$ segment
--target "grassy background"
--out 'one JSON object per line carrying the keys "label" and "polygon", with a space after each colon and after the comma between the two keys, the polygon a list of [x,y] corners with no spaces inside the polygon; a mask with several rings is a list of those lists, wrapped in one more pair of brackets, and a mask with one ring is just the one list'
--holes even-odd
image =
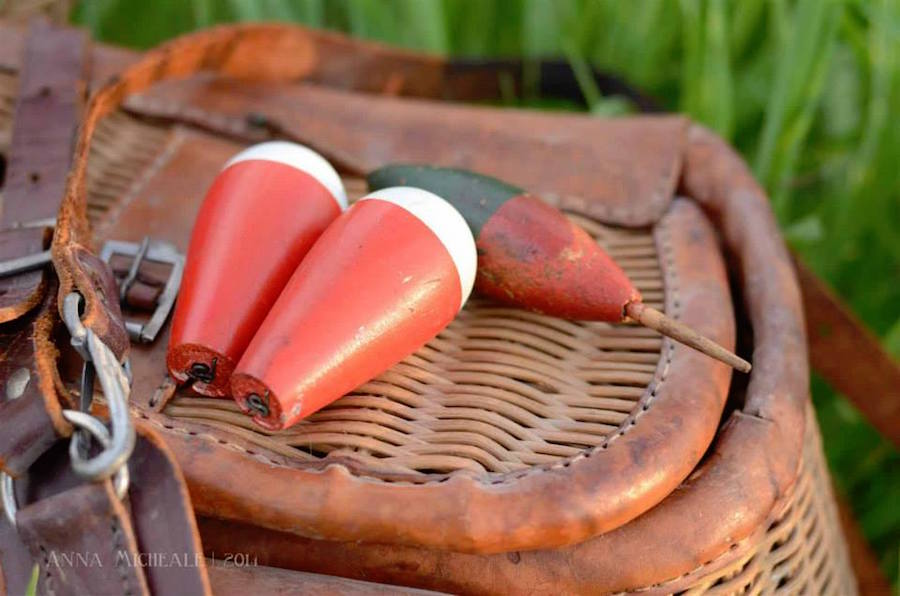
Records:
{"label": "grassy background", "polygon": [[[900,356],[900,127],[900,1],[778,0],[652,0],[623,2],[596,0],[157,0],[89,0],[76,5],[73,20],[89,27],[97,38],[143,49],[179,33],[221,22],[244,20],[286,20],[335,29],[412,48],[453,55],[478,56],[566,56],[576,68],[592,64],[620,74],[673,110],[682,111],[717,130],[740,150],[768,191],[785,235],[810,266],[832,284],[893,353]],[[900,454],[878,436],[847,402],[814,377],[813,392],[836,485],[846,495],[896,588],[900,558]],[[629,111],[628,103],[617,97],[603,97],[585,78],[582,88],[594,114],[607,115]],[[535,104],[541,100],[528,92],[516,103]]]}

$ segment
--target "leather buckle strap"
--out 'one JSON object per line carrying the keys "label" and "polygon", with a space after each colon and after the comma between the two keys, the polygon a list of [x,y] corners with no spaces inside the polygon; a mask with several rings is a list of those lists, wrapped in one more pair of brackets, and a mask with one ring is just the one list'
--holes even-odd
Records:
{"label": "leather buckle strap", "polygon": [[105,243],[100,255],[103,260],[112,265],[111,261],[114,255],[131,257],[132,261],[127,271],[121,276],[114,271],[120,290],[120,301],[123,307],[132,305],[128,299],[129,292],[139,279],[141,267],[145,262],[161,263],[171,266],[160,293],[155,299],[155,307],[146,323],[125,318],[125,326],[131,340],[135,342],[152,343],[171,312],[180,287],[184,266],[185,258],[173,245],[145,237],[141,243],[136,243],[110,240]]}

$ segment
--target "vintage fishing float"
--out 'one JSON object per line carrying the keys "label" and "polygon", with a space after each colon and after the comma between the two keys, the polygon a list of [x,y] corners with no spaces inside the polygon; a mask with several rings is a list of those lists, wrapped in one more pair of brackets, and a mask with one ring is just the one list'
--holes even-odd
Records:
{"label": "vintage fishing float", "polygon": [[421,347],[448,325],[468,298],[474,281],[477,257],[474,240],[464,219],[449,202],[426,190],[398,186],[371,193],[353,205],[328,227],[301,263],[248,346],[231,379],[232,394],[240,408],[267,429],[284,429],[366,382]]}
{"label": "vintage fishing float", "polygon": [[347,207],[347,198],[339,175],[323,157],[306,146],[276,140],[249,147],[228,161],[211,186],[198,213],[190,241],[183,281],[174,316],[167,357],[167,368],[178,383],[192,383],[194,390],[205,396],[227,397],[229,377],[245,348],[302,259],[318,237]]}
{"label": "vintage fishing float", "polygon": [[569,220],[562,212],[520,189],[496,179],[465,170],[420,165],[398,164],[384,167],[370,173],[367,178],[370,189],[404,185],[425,189],[440,195],[456,207],[466,220],[476,240],[478,255],[476,290],[499,301],[537,312],[568,319],[639,323],[694,348],[743,372],[749,372],[751,364],[683,324],[644,304],[639,292],[621,268],[583,229]]}

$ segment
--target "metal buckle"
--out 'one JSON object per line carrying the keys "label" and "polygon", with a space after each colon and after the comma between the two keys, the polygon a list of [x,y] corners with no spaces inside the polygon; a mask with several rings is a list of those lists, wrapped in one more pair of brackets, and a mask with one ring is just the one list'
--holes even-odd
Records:
{"label": "metal buckle", "polygon": [[181,283],[185,259],[183,255],[171,244],[159,241],[153,241],[146,236],[141,243],[136,243],[110,240],[105,243],[100,255],[103,260],[109,263],[113,255],[131,256],[133,260],[127,275],[119,282],[120,290],[120,299],[123,303],[128,291],[135,281],[141,265],[144,260],[171,265],[171,270],[162,292],[157,300],[157,306],[148,320],[144,323],[129,320],[125,321],[126,328],[132,341],[147,343],[153,342],[172,310]]}

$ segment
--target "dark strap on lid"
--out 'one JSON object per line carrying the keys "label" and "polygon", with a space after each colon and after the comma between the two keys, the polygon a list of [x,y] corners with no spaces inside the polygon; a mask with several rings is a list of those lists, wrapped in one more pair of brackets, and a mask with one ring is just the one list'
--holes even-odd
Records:
{"label": "dark strap on lid", "polygon": [[[36,21],[29,30],[19,80],[19,89],[0,223],[0,262],[45,251],[49,240],[48,228],[52,228],[63,195],[79,118],[84,101],[87,60],[87,36],[82,30],[57,28],[44,21]],[[45,276],[42,268],[0,279],[0,323],[15,319],[37,305],[41,299]]]}

